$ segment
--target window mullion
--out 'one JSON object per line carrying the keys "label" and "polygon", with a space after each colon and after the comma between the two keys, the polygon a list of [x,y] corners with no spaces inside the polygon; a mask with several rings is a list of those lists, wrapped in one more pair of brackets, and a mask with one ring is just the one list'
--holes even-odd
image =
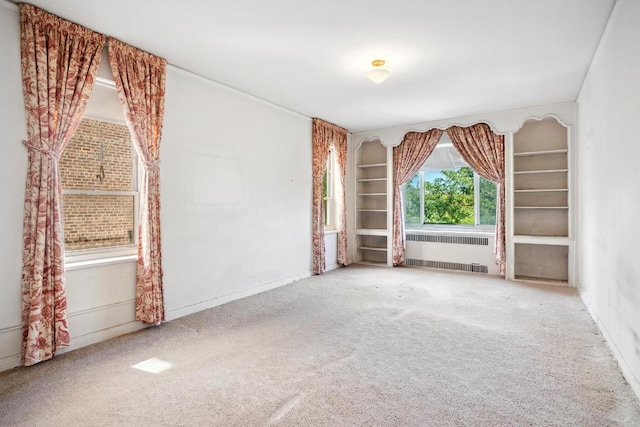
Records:
{"label": "window mullion", "polygon": [[425,220],[425,214],[424,210],[425,206],[424,193],[424,172],[420,170],[419,174],[420,204],[420,224],[424,224]]}
{"label": "window mullion", "polygon": [[474,225],[479,225],[480,223],[480,177],[475,171],[473,172],[474,176]]}

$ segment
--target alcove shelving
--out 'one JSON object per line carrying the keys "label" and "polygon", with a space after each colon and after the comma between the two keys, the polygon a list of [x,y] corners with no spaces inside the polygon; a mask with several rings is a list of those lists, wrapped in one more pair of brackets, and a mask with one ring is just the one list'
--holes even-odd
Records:
{"label": "alcove shelving", "polygon": [[356,193],[356,262],[380,265],[390,265],[391,258],[390,247],[391,214],[389,198],[390,190],[390,149],[384,146],[378,141],[364,141],[355,151]]}
{"label": "alcove shelving", "polygon": [[528,120],[513,137],[513,231],[514,253],[514,275],[516,279],[558,282],[567,282],[570,244],[570,225],[569,150],[567,129],[554,118],[545,118],[541,120]]}

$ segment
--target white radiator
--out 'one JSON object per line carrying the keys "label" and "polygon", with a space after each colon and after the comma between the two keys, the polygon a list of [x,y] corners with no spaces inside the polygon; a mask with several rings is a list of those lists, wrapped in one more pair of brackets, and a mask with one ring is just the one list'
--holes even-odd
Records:
{"label": "white radiator", "polygon": [[495,256],[493,252],[494,242],[494,236],[474,236],[457,233],[424,233],[407,232],[406,239],[405,265],[470,272],[499,275],[499,271],[495,263]]}

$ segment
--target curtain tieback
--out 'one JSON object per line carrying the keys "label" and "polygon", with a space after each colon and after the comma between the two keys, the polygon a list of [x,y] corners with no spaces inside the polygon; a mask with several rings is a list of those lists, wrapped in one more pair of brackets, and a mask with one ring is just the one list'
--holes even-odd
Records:
{"label": "curtain tieback", "polygon": [[150,161],[145,161],[144,164],[145,170],[150,171],[159,171],[160,162],[159,158],[158,160]]}
{"label": "curtain tieback", "polygon": [[40,154],[50,158],[57,161],[59,158],[58,154],[53,150],[43,149],[35,144],[32,140],[23,140],[22,143],[26,146],[28,150],[31,150],[40,153]]}

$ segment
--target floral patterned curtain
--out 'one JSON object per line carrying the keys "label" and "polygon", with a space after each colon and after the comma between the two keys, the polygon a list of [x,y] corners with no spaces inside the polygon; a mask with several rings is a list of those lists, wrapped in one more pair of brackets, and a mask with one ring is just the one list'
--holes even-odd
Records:
{"label": "floral patterned curtain", "polygon": [[143,165],[144,171],[140,180],[140,192],[136,305],[136,319],[149,324],[160,325],[165,319],[161,246],[159,172],[159,154],[164,107],[166,64],[165,60],[110,38],[108,42],[109,58],[120,102],[139,157]]}
{"label": "floral patterned curtain", "polygon": [[105,37],[27,4],[21,4],[21,63],[27,126],[28,169],[26,183],[23,234],[22,306],[22,363],[27,366],[52,358],[58,349],[69,345],[65,286],[64,243],[61,210],[62,191],[58,171],[58,160],[79,124],[88,101],[101,58]]}
{"label": "floral patterned curtain", "polygon": [[314,274],[322,274],[326,268],[324,239],[323,196],[322,182],[330,149],[332,145],[336,151],[338,164],[340,171],[340,180],[341,188],[339,205],[338,232],[338,263],[344,265],[348,263],[346,224],[345,183],[347,148],[347,130],[320,119],[313,118],[312,147],[312,239],[313,253],[312,268]]}
{"label": "floral patterned curtain", "polygon": [[496,220],[496,232],[495,243],[496,263],[499,267],[501,274],[505,274],[505,173],[504,150],[504,136],[495,134],[487,124],[479,123],[469,127],[453,126],[447,129],[447,133],[453,144],[465,161],[481,176],[498,184],[498,196]]}
{"label": "floral patterned curtain", "polygon": [[404,263],[405,242],[404,229],[404,214],[403,203],[401,195],[401,186],[412,178],[419,170],[435,148],[443,133],[441,129],[433,129],[426,132],[410,132],[406,134],[401,144],[393,148],[393,184],[394,188],[393,199],[394,203],[393,214],[393,265],[399,265]]}
{"label": "floral patterned curtain", "polygon": [[337,194],[337,201],[336,199],[338,214],[337,224],[338,226],[338,264],[345,266],[348,265],[347,225],[346,206],[346,183],[347,151],[347,130],[334,125],[334,137],[333,144],[336,154],[337,165],[338,163],[340,188]]}

